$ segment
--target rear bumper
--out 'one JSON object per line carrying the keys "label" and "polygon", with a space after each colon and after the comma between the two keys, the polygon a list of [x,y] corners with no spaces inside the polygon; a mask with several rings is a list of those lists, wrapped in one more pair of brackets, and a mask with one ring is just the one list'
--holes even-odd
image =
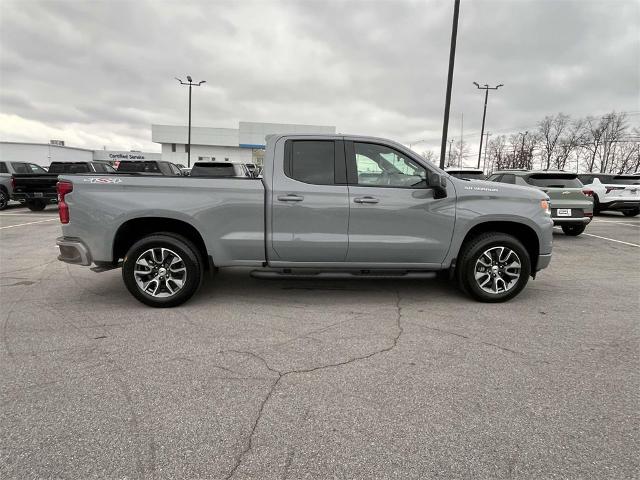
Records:
{"label": "rear bumper", "polygon": [[58,256],[58,260],[72,264],[87,266],[92,265],[92,258],[90,252],[81,240],[69,237],[58,237],[56,243],[60,250],[60,255]]}
{"label": "rear bumper", "polygon": [[563,218],[565,217],[554,217],[552,219],[555,226],[570,225],[574,225],[581,224],[586,225],[590,223],[593,217],[570,218],[572,217]]}
{"label": "rear bumper", "polygon": [[539,254],[538,259],[536,267],[536,271],[539,271],[548,267],[551,261],[552,255],[551,253],[547,254]]}
{"label": "rear bumper", "polygon": [[52,201],[57,200],[57,193],[51,193],[45,192],[40,195],[36,196],[36,194],[31,192],[25,193],[20,193],[15,191],[11,196],[12,200],[23,202],[33,200],[44,200],[49,202]]}
{"label": "rear bumper", "polygon": [[615,200],[610,202],[602,203],[601,202],[599,206],[600,210],[627,210],[636,208],[640,208],[640,200]]}

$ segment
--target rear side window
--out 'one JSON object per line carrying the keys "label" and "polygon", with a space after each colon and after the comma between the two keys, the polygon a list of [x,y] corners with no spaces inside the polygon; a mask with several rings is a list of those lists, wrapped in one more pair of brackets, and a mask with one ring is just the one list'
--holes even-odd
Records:
{"label": "rear side window", "polygon": [[504,174],[500,180],[501,183],[504,183],[515,184],[515,175],[513,174]]}
{"label": "rear side window", "polygon": [[120,162],[118,166],[118,172],[127,172],[150,173],[161,173],[159,168],[157,162],[131,161],[124,162]]}
{"label": "rear side window", "polygon": [[54,173],[61,174],[66,173],[70,174],[81,173],[86,173],[90,172],[89,164],[85,163],[80,163],[62,162],[54,163],[50,164],[49,173]]}
{"label": "rear side window", "polygon": [[525,181],[531,185],[540,187],[559,188],[581,188],[583,185],[577,177],[576,175],[557,175],[535,174],[527,177]]}
{"label": "rear side window", "polygon": [[196,163],[191,170],[190,176],[226,177],[234,177],[235,173],[234,164],[230,163],[217,162],[208,162],[204,163]]}
{"label": "rear side window", "polygon": [[12,166],[14,171],[19,174],[24,174],[31,173],[31,171],[27,164],[22,162],[12,162]]}
{"label": "rear side window", "polygon": [[7,166],[5,162],[0,162],[0,173],[8,173],[8,170]]}
{"label": "rear side window", "polygon": [[285,172],[289,177],[302,182],[311,184],[326,185],[335,184],[335,141],[297,140],[287,142],[288,151],[285,158],[289,158],[285,166]]}
{"label": "rear side window", "polygon": [[619,185],[640,185],[640,176],[626,175],[624,176],[616,176],[606,182],[607,183]]}

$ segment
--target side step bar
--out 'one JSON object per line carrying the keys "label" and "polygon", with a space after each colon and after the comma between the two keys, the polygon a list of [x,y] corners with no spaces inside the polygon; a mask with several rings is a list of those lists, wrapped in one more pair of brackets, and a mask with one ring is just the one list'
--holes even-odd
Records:
{"label": "side step bar", "polygon": [[254,270],[250,272],[251,277],[261,279],[352,279],[356,278],[371,279],[431,279],[436,278],[436,272],[432,271],[398,272],[369,271],[337,272],[327,272],[327,271],[311,273],[307,272],[280,271],[266,270]]}

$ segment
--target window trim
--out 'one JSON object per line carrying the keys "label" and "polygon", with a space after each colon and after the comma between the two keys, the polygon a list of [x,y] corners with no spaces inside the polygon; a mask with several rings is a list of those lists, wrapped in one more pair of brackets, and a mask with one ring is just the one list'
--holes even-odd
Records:
{"label": "window trim", "polygon": [[[349,187],[376,188],[391,188],[407,190],[421,190],[434,189],[428,182],[429,176],[432,171],[424,164],[416,159],[416,158],[401,151],[395,147],[381,142],[354,140],[346,140],[345,145],[347,173],[347,179]],[[381,185],[367,185],[358,183],[357,164],[355,153],[355,143],[361,143],[379,146],[393,150],[425,169],[426,177],[425,186],[421,187],[407,186]]]}
{"label": "window trim", "polygon": [[[284,172],[286,177],[298,182],[309,185],[326,186],[347,185],[347,174],[345,156],[345,142],[340,139],[302,139],[289,139],[285,141],[284,150]],[[334,144],[334,182],[327,184],[310,183],[293,177],[292,171],[293,159],[293,142],[330,142]]]}

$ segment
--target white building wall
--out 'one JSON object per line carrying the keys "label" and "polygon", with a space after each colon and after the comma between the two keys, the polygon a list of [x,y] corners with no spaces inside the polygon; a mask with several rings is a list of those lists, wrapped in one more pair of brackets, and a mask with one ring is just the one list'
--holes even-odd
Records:
{"label": "white building wall", "polygon": [[47,144],[0,142],[0,160],[7,161],[21,161],[35,163],[42,166],[47,166],[53,161],[91,161],[93,158],[93,150],[65,147],[61,147]]}
{"label": "white building wall", "polygon": [[[203,157],[203,161],[211,161],[213,157],[217,161],[224,161],[227,157],[229,162],[236,163],[251,163],[252,159],[252,150],[250,149],[235,147],[202,145],[191,145],[191,165],[195,162],[200,161],[198,157]],[[162,160],[187,166],[187,155],[184,144],[176,144],[176,152],[172,152],[172,144],[162,143]]]}

